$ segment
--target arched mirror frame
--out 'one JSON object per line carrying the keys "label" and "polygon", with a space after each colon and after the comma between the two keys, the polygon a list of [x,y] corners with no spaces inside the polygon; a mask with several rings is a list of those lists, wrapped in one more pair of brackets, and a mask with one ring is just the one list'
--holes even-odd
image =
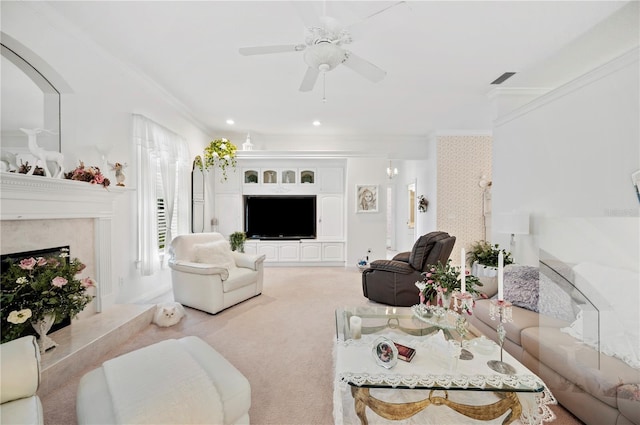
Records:
{"label": "arched mirror frame", "polygon": [[[44,97],[43,120],[44,128],[53,132],[54,135],[43,136],[38,138],[38,144],[47,150],[62,151],[62,98],[61,93],[71,93],[70,88],[58,74],[41,58],[21,43],[4,33],[0,31],[0,54],[12,63],[30,79],[42,92]],[[15,144],[3,140],[3,148],[10,150]],[[11,130],[13,135],[22,137],[17,127]],[[26,150],[27,139],[25,134],[24,144],[20,143]],[[11,105],[3,104],[3,110]]]}

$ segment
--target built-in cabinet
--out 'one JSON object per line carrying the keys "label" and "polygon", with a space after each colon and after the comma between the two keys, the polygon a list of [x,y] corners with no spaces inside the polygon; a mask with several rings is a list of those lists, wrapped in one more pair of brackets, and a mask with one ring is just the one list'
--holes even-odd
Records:
{"label": "built-in cabinet", "polygon": [[338,161],[288,159],[267,159],[239,160],[236,170],[228,170],[228,180],[223,181],[221,173],[217,171],[215,176],[214,215],[213,221],[221,234],[228,235],[244,228],[244,195],[316,195],[316,205],[317,235],[316,239],[289,240],[246,240],[244,247],[246,253],[266,256],[266,262],[275,265],[313,264],[332,265],[343,265],[345,260],[345,211],[344,164]]}
{"label": "built-in cabinet", "polygon": [[254,255],[265,255],[267,263],[331,263],[331,265],[338,265],[344,261],[345,247],[343,241],[327,242],[323,242],[316,240],[267,241],[250,240],[245,242],[244,248],[246,253]]}
{"label": "built-in cabinet", "polygon": [[245,186],[272,185],[283,185],[287,186],[296,185],[315,185],[316,181],[316,170],[308,168],[291,168],[287,167],[281,168],[261,168],[252,167],[248,168],[244,168],[242,172],[242,181]]}

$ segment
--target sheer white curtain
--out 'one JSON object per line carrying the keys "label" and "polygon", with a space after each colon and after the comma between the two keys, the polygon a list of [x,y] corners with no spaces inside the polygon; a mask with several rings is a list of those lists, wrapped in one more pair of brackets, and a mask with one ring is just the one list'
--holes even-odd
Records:
{"label": "sheer white curtain", "polygon": [[[171,224],[174,220],[175,206],[179,205],[177,214],[179,233],[188,228],[188,174],[190,170],[188,162],[189,157],[187,144],[184,138],[143,116],[134,113],[133,118],[133,134],[134,142],[137,148],[138,160],[138,259],[141,275],[151,275],[160,268],[160,249],[158,243],[157,204],[159,196],[164,199],[164,203],[167,226],[165,249],[166,252],[172,237]],[[161,176],[163,191],[162,195],[157,193],[157,182],[158,170]],[[187,205],[186,213],[181,204]],[[186,197],[182,201],[179,197]]]}

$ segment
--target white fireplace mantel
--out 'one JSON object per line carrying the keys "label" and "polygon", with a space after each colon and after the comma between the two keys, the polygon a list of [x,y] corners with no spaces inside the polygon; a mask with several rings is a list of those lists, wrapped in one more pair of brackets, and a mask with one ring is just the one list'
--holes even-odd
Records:
{"label": "white fireplace mantel", "polygon": [[113,205],[116,197],[134,189],[112,186],[107,188],[85,182],[4,172],[0,172],[0,220],[7,220],[91,219],[94,221],[94,251],[96,279],[98,283],[98,292],[96,296],[96,312],[103,310],[103,302],[113,298],[115,285],[113,281],[111,262],[113,251],[112,243],[114,239],[112,227]]}
{"label": "white fireplace mantel", "polygon": [[22,174],[2,172],[0,176],[0,219],[5,220],[37,219],[80,218],[110,218],[113,214],[113,202],[116,197],[131,189],[115,186],[105,187],[84,182],[65,179],[57,179],[40,176],[30,176]]}

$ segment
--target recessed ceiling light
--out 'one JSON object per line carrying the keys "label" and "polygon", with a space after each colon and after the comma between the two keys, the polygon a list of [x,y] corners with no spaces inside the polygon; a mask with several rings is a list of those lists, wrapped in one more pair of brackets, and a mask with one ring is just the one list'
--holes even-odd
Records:
{"label": "recessed ceiling light", "polygon": [[315,120],[314,122],[313,120],[313,125],[316,126],[320,126],[321,124],[321,122],[317,120]]}
{"label": "recessed ceiling light", "polygon": [[235,124],[234,120],[232,119],[227,119],[226,122],[227,124],[231,125]]}

